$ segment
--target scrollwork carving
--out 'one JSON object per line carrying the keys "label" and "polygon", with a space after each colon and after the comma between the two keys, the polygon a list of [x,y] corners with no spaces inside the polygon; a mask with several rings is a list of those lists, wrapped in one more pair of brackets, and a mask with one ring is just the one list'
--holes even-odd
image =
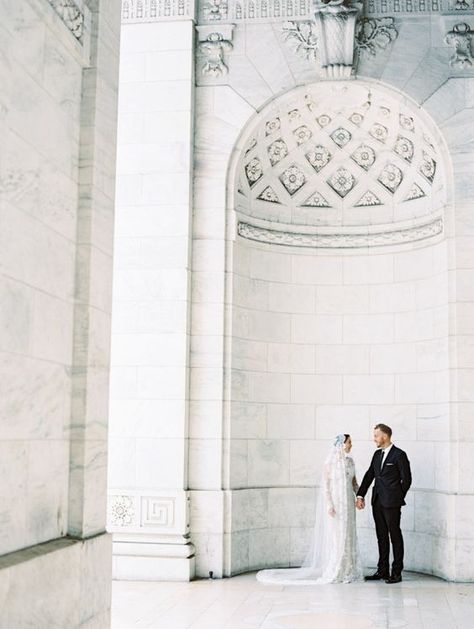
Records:
{"label": "scrollwork carving", "polygon": [[356,45],[358,54],[365,54],[369,56],[375,56],[378,50],[385,50],[398,36],[398,32],[395,26],[395,21],[393,17],[375,18],[362,17],[357,23],[356,36]]}
{"label": "scrollwork carving", "polygon": [[315,60],[317,56],[318,37],[317,36],[315,23],[311,21],[304,21],[300,22],[288,21],[283,24],[283,38],[291,44],[297,54],[309,60]]}
{"label": "scrollwork carving", "polygon": [[315,19],[311,21],[288,21],[283,26],[283,34],[284,40],[292,44],[295,52],[308,60],[313,61],[319,58],[323,75],[337,78],[351,76],[354,59],[354,48],[358,59],[362,55],[373,57],[380,51],[385,50],[398,36],[394,18],[390,17],[374,18],[360,17],[360,3],[347,0],[322,0],[315,10]]}

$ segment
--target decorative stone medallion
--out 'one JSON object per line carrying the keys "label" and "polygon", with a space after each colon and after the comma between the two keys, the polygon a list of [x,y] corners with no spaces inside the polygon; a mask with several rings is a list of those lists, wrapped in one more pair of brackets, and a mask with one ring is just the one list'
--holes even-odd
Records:
{"label": "decorative stone medallion", "polygon": [[430,185],[433,183],[436,171],[436,163],[428,154],[424,153],[423,156],[423,160],[420,166],[419,172],[429,181]]}
{"label": "decorative stone medallion", "polygon": [[316,172],[320,172],[330,161],[332,158],[331,154],[327,148],[321,145],[316,145],[314,149],[306,153],[306,158]]}
{"label": "decorative stone medallion", "polygon": [[306,179],[304,174],[297,165],[292,165],[281,174],[280,180],[287,191],[291,195],[295,194],[305,183]]}
{"label": "decorative stone medallion", "polygon": [[387,139],[388,135],[388,129],[383,125],[379,123],[375,123],[372,127],[369,132],[371,136],[380,142],[385,143]]}
{"label": "decorative stone medallion", "polygon": [[258,158],[254,158],[246,165],[245,170],[248,182],[251,186],[255,184],[263,175],[263,170],[261,162]]}
{"label": "decorative stone medallion", "polygon": [[273,166],[275,165],[288,155],[288,148],[286,144],[282,139],[278,139],[268,146],[267,149],[271,165]]}
{"label": "decorative stone medallion", "polygon": [[346,128],[340,127],[332,132],[330,136],[337,146],[341,148],[343,147],[351,140],[352,136],[350,132]]}
{"label": "decorative stone medallion", "polygon": [[351,158],[362,168],[367,171],[368,171],[374,163],[376,159],[376,155],[374,150],[369,145],[363,144],[358,147],[351,155]]}
{"label": "decorative stone medallion", "polygon": [[343,198],[352,190],[356,183],[354,176],[344,167],[340,167],[327,181],[327,182],[336,193],[342,198]]}
{"label": "decorative stone medallion", "polygon": [[414,154],[414,146],[413,142],[409,139],[403,136],[399,135],[395,143],[393,151],[410,164],[413,160]]}
{"label": "decorative stone medallion", "polygon": [[281,126],[281,122],[279,117],[275,117],[274,119],[270,120],[266,123],[266,135],[268,136],[275,132],[280,130]]}
{"label": "decorative stone medallion", "polygon": [[298,145],[300,145],[308,141],[312,137],[312,133],[310,129],[305,125],[302,125],[293,131],[293,134],[295,138]]}
{"label": "decorative stone medallion", "polygon": [[413,117],[407,115],[400,112],[399,117],[399,122],[401,127],[406,130],[413,132],[415,131],[415,126]]}
{"label": "decorative stone medallion", "polygon": [[387,164],[379,175],[378,180],[386,189],[393,193],[397,190],[401,183],[403,179],[403,174],[401,170],[396,165],[392,164]]}

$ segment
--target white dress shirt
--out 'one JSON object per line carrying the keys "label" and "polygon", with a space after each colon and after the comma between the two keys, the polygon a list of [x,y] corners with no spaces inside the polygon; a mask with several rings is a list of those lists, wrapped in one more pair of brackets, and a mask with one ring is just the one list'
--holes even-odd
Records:
{"label": "white dress shirt", "polygon": [[383,451],[381,462],[381,470],[387,458],[389,452],[393,446],[393,443],[390,443]]}

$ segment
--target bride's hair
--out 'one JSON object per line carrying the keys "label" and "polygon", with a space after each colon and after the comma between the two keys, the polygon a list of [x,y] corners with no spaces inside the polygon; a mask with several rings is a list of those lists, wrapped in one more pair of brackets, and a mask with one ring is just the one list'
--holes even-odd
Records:
{"label": "bride's hair", "polygon": [[344,434],[344,442],[345,444],[350,437],[350,434]]}

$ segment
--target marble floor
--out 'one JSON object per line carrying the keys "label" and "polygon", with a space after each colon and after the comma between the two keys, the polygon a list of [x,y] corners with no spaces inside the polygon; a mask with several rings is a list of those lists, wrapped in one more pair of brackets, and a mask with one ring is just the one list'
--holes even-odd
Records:
{"label": "marble floor", "polygon": [[406,573],[403,583],[389,586],[382,582],[360,584],[288,587],[264,585],[257,582],[254,573],[223,580],[200,580],[189,583],[113,582],[112,629],[341,629],[383,629],[387,628],[432,629],[472,629],[474,625],[474,584],[451,584],[436,578]]}

